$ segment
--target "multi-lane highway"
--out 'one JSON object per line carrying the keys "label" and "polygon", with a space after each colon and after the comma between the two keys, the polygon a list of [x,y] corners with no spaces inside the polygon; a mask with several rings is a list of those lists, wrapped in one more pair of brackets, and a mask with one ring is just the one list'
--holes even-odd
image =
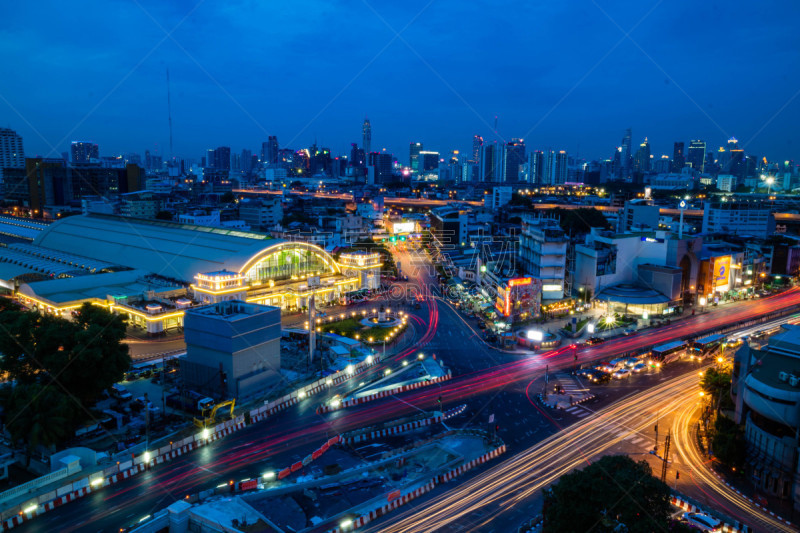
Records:
{"label": "multi-lane highway", "polygon": [[[464,319],[448,306],[429,299],[420,311],[415,311],[421,324],[421,337],[417,345],[394,356],[388,362],[372,368],[371,372],[381,372],[386,364],[392,364],[421,350],[445,360],[455,373],[453,380],[358,408],[318,416],[314,411],[322,397],[313,397],[265,422],[253,425],[199,450],[159,466],[144,474],[59,508],[20,527],[26,531],[50,531],[55,527],[62,531],[110,531],[130,523],[192,493],[231,479],[240,479],[293,462],[295,456],[302,456],[304,448],[313,448],[323,439],[342,431],[409,414],[417,409],[436,408],[441,396],[445,405],[468,402],[473,424],[484,423],[489,413],[497,413],[502,435],[513,454],[552,436],[557,429],[529,402],[525,394],[531,383],[542,375],[545,365],[552,369],[572,365],[573,350],[561,349],[535,356],[507,354],[487,347]],[[579,354],[581,360],[596,359],[686,336],[710,328],[738,322],[783,308],[800,305],[800,291],[792,290],[767,299],[745,302],[633,336],[609,341],[599,346],[583,348]],[[403,268],[413,281],[431,284],[430,273]]]}

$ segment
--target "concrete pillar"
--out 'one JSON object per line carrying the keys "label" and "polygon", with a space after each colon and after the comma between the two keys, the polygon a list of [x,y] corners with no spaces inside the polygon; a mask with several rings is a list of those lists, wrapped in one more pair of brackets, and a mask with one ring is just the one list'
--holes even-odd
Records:
{"label": "concrete pillar", "polygon": [[185,533],[188,531],[189,517],[189,509],[193,506],[184,500],[179,500],[167,507],[169,519],[169,533]]}

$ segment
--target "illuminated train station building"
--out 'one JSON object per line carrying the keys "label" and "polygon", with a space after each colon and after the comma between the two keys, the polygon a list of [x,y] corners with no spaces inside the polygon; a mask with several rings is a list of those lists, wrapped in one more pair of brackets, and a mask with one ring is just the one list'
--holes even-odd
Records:
{"label": "illuminated train station building", "polygon": [[301,309],[308,306],[311,295],[315,295],[316,305],[342,301],[348,293],[380,286],[380,254],[359,251],[340,254],[338,260],[318,246],[301,241],[278,240],[264,234],[151,220],[92,214],[65,218],[43,228],[30,243],[16,243],[0,248],[0,284],[31,308],[66,316],[85,302],[105,306],[128,317],[130,324],[153,334],[182,326],[185,310],[194,306],[234,299],[289,309]]}

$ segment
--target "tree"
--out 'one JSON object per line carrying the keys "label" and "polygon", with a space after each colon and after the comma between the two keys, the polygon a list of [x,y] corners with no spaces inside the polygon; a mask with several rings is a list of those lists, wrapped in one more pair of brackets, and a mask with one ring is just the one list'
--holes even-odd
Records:
{"label": "tree", "polygon": [[234,202],[236,198],[233,192],[229,191],[226,191],[226,192],[222,194],[219,201],[225,204]]}
{"label": "tree", "polygon": [[714,455],[718,461],[729,468],[741,468],[746,458],[746,447],[743,428],[725,416],[718,415],[715,421],[714,428],[714,432],[711,439],[711,445]]}
{"label": "tree", "polygon": [[602,212],[594,208],[587,208],[569,209],[556,208],[551,211],[559,220],[560,227],[566,232],[573,234],[588,233],[592,227],[599,227],[605,229],[610,228],[610,225]]}
{"label": "tree", "polygon": [[709,368],[703,375],[701,383],[701,387],[704,392],[710,395],[712,399],[712,403],[718,407],[721,400],[722,396],[729,393],[731,385],[731,375],[729,372],[719,371],[714,368]]}
{"label": "tree", "polygon": [[14,442],[23,441],[26,449],[26,466],[29,465],[33,451],[40,446],[49,447],[58,444],[68,437],[75,424],[70,415],[71,411],[70,400],[54,386],[46,386],[36,383],[5,386],[2,401],[5,414],[5,424]]}
{"label": "tree", "polygon": [[80,309],[74,322],[73,342],[69,349],[57,350],[47,358],[47,368],[52,379],[60,381],[70,394],[79,400],[84,407],[91,407],[104,391],[123,378],[131,363],[128,346],[122,342],[126,333],[126,323],[124,317],[112,313],[100,307],[85,303]]}
{"label": "tree", "polygon": [[604,457],[582,470],[577,470],[563,476],[546,492],[543,511],[545,533],[555,532],[560,533],[595,531],[612,531],[622,523],[630,533],[660,531],[667,528],[671,512],[669,487],[653,476],[650,466],[644,461],[636,462],[623,454]]}

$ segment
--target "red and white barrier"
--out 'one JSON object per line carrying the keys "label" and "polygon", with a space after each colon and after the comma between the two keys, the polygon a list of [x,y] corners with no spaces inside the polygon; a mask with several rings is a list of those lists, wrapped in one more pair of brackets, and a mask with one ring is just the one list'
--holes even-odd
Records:
{"label": "red and white barrier", "polygon": [[353,444],[387,436],[400,434],[443,421],[443,416],[437,416],[411,422],[404,424],[360,434],[352,436],[343,435],[342,440],[343,444]]}
{"label": "red and white barrier", "polygon": [[475,467],[488,461],[500,455],[506,451],[506,445],[504,444],[499,447],[452,470],[438,476],[437,481],[440,483],[444,483],[470,470]]}
{"label": "red and white barrier", "polygon": [[451,379],[452,373],[448,370],[447,374],[428,380],[405,385],[392,389],[383,391],[362,397],[344,400],[334,405],[322,405],[316,409],[317,414],[327,413],[336,410],[366,403],[374,400],[391,396],[404,392],[417,389],[445,381]]}

